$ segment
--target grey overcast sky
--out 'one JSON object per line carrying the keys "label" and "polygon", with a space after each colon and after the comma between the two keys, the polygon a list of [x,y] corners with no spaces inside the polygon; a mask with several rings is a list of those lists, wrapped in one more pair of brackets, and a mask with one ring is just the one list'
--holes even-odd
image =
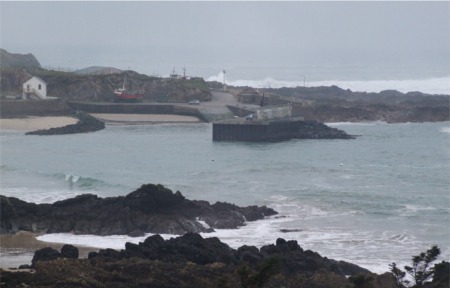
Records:
{"label": "grey overcast sky", "polygon": [[148,75],[158,70],[160,74],[169,73],[174,66],[181,67],[185,65],[198,74],[208,73],[206,68],[217,69],[235,65],[251,67],[261,65],[267,66],[332,65],[371,65],[375,63],[397,63],[420,62],[425,67],[435,65],[448,72],[450,44],[449,20],[450,2],[253,2],[67,2],[1,2],[1,47],[12,53],[33,53],[43,65],[69,67],[73,69],[96,65],[129,68]]}

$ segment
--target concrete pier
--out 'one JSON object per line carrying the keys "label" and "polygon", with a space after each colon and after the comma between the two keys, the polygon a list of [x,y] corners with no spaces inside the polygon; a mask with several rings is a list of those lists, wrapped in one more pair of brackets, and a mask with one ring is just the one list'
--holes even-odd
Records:
{"label": "concrete pier", "polygon": [[295,118],[272,120],[267,121],[249,120],[240,118],[238,119],[218,121],[213,123],[213,141],[234,141],[257,142],[274,142],[283,141],[295,138],[303,118]]}

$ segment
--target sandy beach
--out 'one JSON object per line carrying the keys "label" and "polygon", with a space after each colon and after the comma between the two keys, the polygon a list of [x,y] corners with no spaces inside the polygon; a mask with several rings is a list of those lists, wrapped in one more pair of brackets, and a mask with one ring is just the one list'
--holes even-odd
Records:
{"label": "sandy beach", "polygon": [[[0,268],[4,269],[17,268],[21,265],[26,264],[31,264],[31,261],[36,250],[47,247],[51,247],[59,251],[64,244],[58,243],[51,243],[40,241],[35,238],[39,235],[29,232],[21,231],[12,235],[0,235]],[[98,251],[98,248],[86,247],[77,247],[79,250],[79,258],[87,258],[88,253],[94,251]]]}
{"label": "sandy beach", "polygon": [[77,123],[78,119],[72,117],[62,116],[47,116],[43,117],[34,117],[18,118],[4,119],[0,119],[0,129],[3,130],[33,131],[43,129],[48,129],[52,128],[61,127]]}
{"label": "sandy beach", "polygon": [[[109,124],[123,125],[138,124],[175,123],[189,123],[200,122],[199,118],[192,116],[162,114],[100,114],[94,113],[90,115]],[[78,119],[72,117],[62,116],[47,116],[43,117],[9,118],[0,119],[0,130],[25,131],[31,131],[61,127],[77,123]]]}

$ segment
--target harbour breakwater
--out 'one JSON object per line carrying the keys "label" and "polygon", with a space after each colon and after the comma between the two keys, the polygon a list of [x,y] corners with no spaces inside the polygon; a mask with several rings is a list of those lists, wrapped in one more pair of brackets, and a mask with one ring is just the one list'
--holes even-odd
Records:
{"label": "harbour breakwater", "polygon": [[75,112],[72,116],[78,119],[77,123],[60,127],[38,130],[25,133],[27,135],[42,135],[40,136],[49,135],[56,135],[73,134],[82,133],[93,132],[101,130],[105,128],[105,123],[86,113],[82,112]]}
{"label": "harbour breakwater", "polygon": [[350,135],[343,131],[336,128],[332,128],[322,123],[315,121],[306,121],[301,118],[291,118],[287,119],[270,121],[262,121],[243,119],[237,119],[220,121],[213,123],[213,141],[234,141],[257,142],[275,142],[293,139],[354,139],[355,136]]}

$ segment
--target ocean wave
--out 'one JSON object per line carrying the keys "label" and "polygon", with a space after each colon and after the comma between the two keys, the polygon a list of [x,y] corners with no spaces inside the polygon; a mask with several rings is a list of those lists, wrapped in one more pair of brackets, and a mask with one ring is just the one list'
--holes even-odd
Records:
{"label": "ocean wave", "polygon": [[51,203],[73,197],[85,193],[95,193],[102,197],[111,196],[111,193],[122,194],[125,192],[129,192],[130,188],[119,184],[108,183],[102,180],[83,176],[73,173],[63,173],[59,172],[55,173],[44,172],[18,168],[5,165],[1,165],[0,168],[2,179],[1,194],[10,197],[15,197],[27,202],[40,203]]}
{"label": "ocean wave", "polygon": [[382,125],[386,125],[387,123],[388,122],[380,121],[372,121],[370,122],[335,122],[325,123],[326,125],[331,126],[369,126]]}
{"label": "ocean wave", "polygon": [[446,133],[450,134],[450,127],[444,127],[440,129],[440,132]]}
{"label": "ocean wave", "polygon": [[401,217],[412,217],[416,216],[425,212],[425,211],[429,213],[431,211],[438,212],[439,209],[435,207],[427,206],[416,205],[410,204],[405,204],[407,205],[403,205],[397,212],[397,215]]}
{"label": "ocean wave", "polygon": [[[87,189],[85,190],[96,188],[100,186],[110,186],[105,182],[101,180],[88,177],[83,177],[75,174],[65,173],[64,172],[64,177],[65,181],[71,184],[71,185],[74,184],[78,187],[82,189]],[[57,177],[60,177],[61,173],[56,173]]]}
{"label": "ocean wave", "polygon": [[[233,86],[242,87],[246,86],[256,88],[285,88],[304,87],[337,86],[343,89],[349,89],[353,91],[366,92],[373,92],[377,93],[386,90],[396,90],[403,93],[418,91],[429,94],[450,95],[450,75],[445,77],[422,79],[394,80],[329,80],[304,82],[303,79],[291,81],[287,80],[281,80],[270,77],[258,80],[227,80],[226,84]],[[206,81],[213,81],[222,82],[224,78],[222,71],[218,75],[210,76]]]}
{"label": "ocean wave", "polygon": [[[342,231],[335,227],[329,227],[325,229],[317,227],[304,227],[300,221],[296,226],[288,226],[288,218],[272,217],[267,219],[247,223],[247,225],[236,229],[217,229],[211,233],[201,233],[203,238],[217,237],[232,248],[236,249],[244,245],[249,245],[259,247],[275,243],[277,238],[282,238],[290,240],[297,240],[302,249],[311,249],[329,258],[351,262],[366,268],[376,273],[384,273],[389,269],[388,264],[395,260],[405,264],[413,254],[423,250],[424,244],[416,241],[412,236],[406,233],[397,233],[386,231],[381,233],[372,231]],[[37,237],[40,241],[56,243],[63,243],[104,249],[108,248],[117,249],[124,249],[126,242],[136,243],[143,242],[146,238],[155,234],[149,233],[140,237],[131,237],[124,235],[99,236],[95,235],[75,235],[68,233],[57,233],[55,234],[48,234]],[[178,236],[169,234],[160,235],[166,240]],[[395,253],[391,252],[393,247],[399,249],[394,249]],[[406,252],[404,246],[408,247]]]}

